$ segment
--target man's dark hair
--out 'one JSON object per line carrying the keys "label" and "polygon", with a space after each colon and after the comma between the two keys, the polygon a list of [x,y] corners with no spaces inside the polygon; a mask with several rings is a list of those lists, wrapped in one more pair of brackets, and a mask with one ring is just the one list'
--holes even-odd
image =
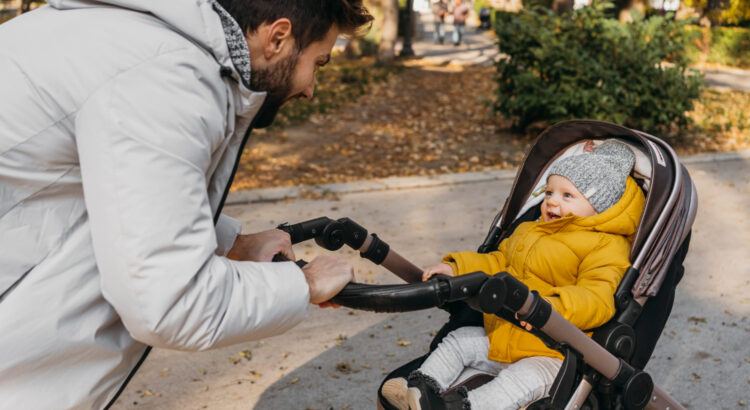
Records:
{"label": "man's dark hair", "polygon": [[333,25],[337,26],[342,33],[349,35],[357,35],[364,29],[368,29],[373,18],[364,6],[362,0],[322,0],[318,1],[308,0],[216,0],[220,5],[234,18],[245,33],[255,32],[262,23],[271,23],[281,18],[288,18],[292,24],[292,34],[300,51],[312,43],[323,39]]}

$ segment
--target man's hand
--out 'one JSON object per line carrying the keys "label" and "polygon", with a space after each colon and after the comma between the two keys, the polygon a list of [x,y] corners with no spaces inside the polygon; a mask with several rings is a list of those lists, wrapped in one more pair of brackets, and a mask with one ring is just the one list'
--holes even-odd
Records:
{"label": "man's hand", "polygon": [[[304,266],[302,270],[309,286],[310,298],[310,303],[319,304],[326,302],[341,291],[343,287],[354,279],[353,268],[350,264],[335,257],[326,255],[320,255]],[[332,304],[324,304],[320,307],[332,306]]]}
{"label": "man's hand", "polygon": [[281,253],[288,259],[294,261],[295,257],[293,252],[289,234],[279,229],[274,229],[262,232],[246,235],[239,235],[235,241],[231,250],[227,253],[227,257],[234,260],[243,261],[270,262],[276,253]]}

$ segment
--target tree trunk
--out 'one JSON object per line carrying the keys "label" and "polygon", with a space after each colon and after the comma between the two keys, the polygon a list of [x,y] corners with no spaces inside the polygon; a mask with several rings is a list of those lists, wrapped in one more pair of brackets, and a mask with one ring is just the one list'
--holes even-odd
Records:
{"label": "tree trunk", "polygon": [[346,46],[344,50],[344,54],[345,58],[350,59],[354,59],[362,56],[361,40],[358,38],[352,38],[348,40],[348,41]]}
{"label": "tree trunk", "polygon": [[16,16],[17,16],[29,11],[31,8],[31,0],[17,0],[16,2],[15,0],[16,7],[17,13],[16,11]]}
{"label": "tree trunk", "polygon": [[557,14],[562,13],[573,9],[574,4],[574,0],[553,0],[552,4],[552,8]]}
{"label": "tree trunk", "polygon": [[615,2],[615,8],[616,6],[618,20],[621,22],[632,22],[632,18],[631,11],[635,9],[645,13],[645,6],[643,1],[639,0],[619,0]]}
{"label": "tree trunk", "polygon": [[398,32],[398,0],[382,0],[383,21],[377,59],[381,64],[392,64],[395,58],[395,48]]}
{"label": "tree trunk", "polygon": [[16,11],[16,16],[17,16],[23,13],[22,12],[23,0],[13,0],[10,7],[11,9],[15,9]]}

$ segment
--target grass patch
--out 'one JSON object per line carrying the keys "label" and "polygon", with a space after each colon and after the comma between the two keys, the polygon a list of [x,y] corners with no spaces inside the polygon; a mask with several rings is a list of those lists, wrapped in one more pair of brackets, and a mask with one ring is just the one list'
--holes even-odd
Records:
{"label": "grass patch", "polygon": [[677,149],[683,153],[693,153],[707,151],[726,151],[746,149],[750,146],[750,115],[747,110],[750,105],[750,93],[738,91],[720,91],[708,89],[702,93],[700,98],[688,114],[692,124],[682,136],[675,139],[674,143]]}
{"label": "grass patch", "polygon": [[723,27],[703,28],[692,26],[689,31],[697,31],[701,34],[687,45],[686,51],[691,60],[699,62],[750,69],[750,29],[739,27]]}

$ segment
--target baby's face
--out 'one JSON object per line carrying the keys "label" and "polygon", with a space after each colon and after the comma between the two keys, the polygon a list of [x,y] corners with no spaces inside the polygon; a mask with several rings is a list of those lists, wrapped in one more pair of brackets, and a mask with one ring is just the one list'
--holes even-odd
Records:
{"label": "baby's face", "polygon": [[545,197],[541,206],[541,210],[543,221],[546,222],[557,219],[571,214],[582,217],[592,216],[597,213],[589,202],[570,180],[559,175],[551,175],[548,179]]}

